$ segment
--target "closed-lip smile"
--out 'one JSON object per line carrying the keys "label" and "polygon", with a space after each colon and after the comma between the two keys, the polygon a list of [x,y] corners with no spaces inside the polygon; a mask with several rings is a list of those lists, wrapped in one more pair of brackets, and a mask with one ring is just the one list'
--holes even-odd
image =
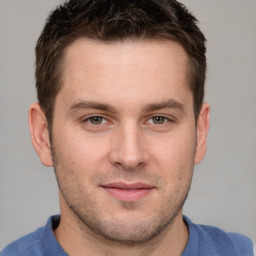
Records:
{"label": "closed-lip smile", "polygon": [[124,201],[135,201],[139,200],[144,197],[145,197],[152,192],[155,188],[154,186],[144,183],[140,182],[136,183],[135,183],[113,182],[115,183],[110,183],[102,185],[100,186],[113,197],[119,200]]}

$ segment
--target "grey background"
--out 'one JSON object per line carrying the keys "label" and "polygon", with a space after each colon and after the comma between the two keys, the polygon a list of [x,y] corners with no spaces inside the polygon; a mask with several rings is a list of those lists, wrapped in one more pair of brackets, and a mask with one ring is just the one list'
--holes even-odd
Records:
{"label": "grey background", "polygon": [[[256,0],[217,0],[213,1],[197,0],[184,0],[183,3],[188,6],[201,22],[201,27],[208,39],[208,62],[209,66],[206,90],[206,100],[211,104],[211,124],[208,142],[208,151],[203,162],[196,167],[191,190],[184,212],[188,216],[195,222],[216,225],[229,231],[239,232],[249,236],[256,242],[256,148],[256,16]],[[34,47],[47,15],[61,1],[55,0],[0,0],[0,134],[0,249],[8,243],[44,224],[49,216],[59,212],[58,199],[58,191],[52,168],[43,167],[31,145],[27,119],[29,105],[36,99],[34,85]]]}

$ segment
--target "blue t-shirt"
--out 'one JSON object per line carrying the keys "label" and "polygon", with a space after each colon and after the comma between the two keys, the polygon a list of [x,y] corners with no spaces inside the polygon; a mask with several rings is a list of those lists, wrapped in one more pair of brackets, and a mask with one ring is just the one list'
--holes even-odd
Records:
{"label": "blue t-shirt", "polygon": [[[189,240],[185,249],[181,256],[253,256],[253,252],[252,243],[250,239],[242,235],[233,233],[228,233],[215,227],[193,224],[188,218],[184,216],[184,220],[188,226],[189,234]],[[50,255],[59,256],[68,256],[56,240],[53,231],[59,225],[60,216],[53,216],[48,219],[46,226],[39,228],[34,232],[21,238],[7,246],[0,254],[0,256],[52,256]]]}

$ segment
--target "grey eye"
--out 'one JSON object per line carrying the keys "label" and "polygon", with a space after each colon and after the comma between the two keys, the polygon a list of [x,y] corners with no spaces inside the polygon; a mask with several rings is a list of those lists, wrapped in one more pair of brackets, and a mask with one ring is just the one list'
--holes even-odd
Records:
{"label": "grey eye", "polygon": [[166,118],[161,116],[154,116],[156,117],[152,117],[152,120],[154,124],[162,124],[166,122]]}
{"label": "grey eye", "polygon": [[93,125],[98,125],[102,124],[102,123],[104,119],[103,117],[99,116],[94,116],[89,118],[90,123],[95,124]]}

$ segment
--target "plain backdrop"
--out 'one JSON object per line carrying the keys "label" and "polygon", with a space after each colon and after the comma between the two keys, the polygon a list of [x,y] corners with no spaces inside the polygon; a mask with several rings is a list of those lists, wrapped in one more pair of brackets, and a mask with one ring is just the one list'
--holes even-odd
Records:
{"label": "plain backdrop", "polygon": [[[200,165],[196,166],[191,191],[185,206],[184,213],[195,222],[218,226],[229,231],[243,233],[256,241],[256,89],[256,0],[217,0],[213,1],[197,0],[183,0],[182,2],[193,12],[200,21],[200,26],[208,40],[208,73],[206,87],[206,100],[211,104],[211,123],[208,141],[208,149],[205,159]],[[48,217],[59,212],[58,191],[54,175],[53,169],[42,166],[31,144],[27,118],[29,105],[36,100],[34,74],[34,46],[49,13],[61,0],[0,0],[0,133],[0,248],[22,235],[28,233],[45,224]]]}

